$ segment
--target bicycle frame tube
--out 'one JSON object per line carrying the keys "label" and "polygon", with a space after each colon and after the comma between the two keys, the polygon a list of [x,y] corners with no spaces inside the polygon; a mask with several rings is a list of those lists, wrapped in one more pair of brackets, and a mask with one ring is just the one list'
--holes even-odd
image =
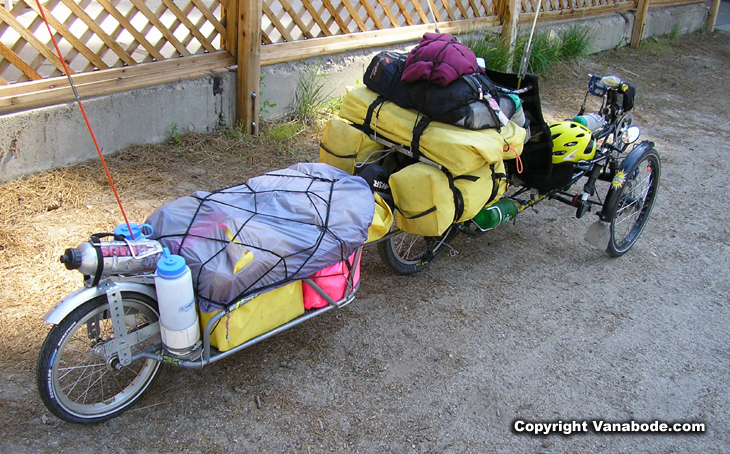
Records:
{"label": "bicycle frame tube", "polygon": [[352,302],[359,287],[359,282],[355,285],[354,280],[356,268],[360,266],[360,259],[362,252],[362,246],[355,253],[354,266],[348,276],[344,295],[342,299],[335,301],[311,279],[302,279],[329,303],[328,305],[302,316],[247,341],[224,352],[219,352],[211,347],[210,340],[213,331],[221,319],[231,312],[244,305],[238,302],[230,305],[213,316],[204,327],[202,339],[203,344],[201,357],[195,360],[187,360],[175,357],[165,353],[159,353],[152,351],[141,352],[134,356],[133,360],[141,358],[148,358],[181,367],[196,369],[225,358],[262,341],[333,309],[342,307]]}

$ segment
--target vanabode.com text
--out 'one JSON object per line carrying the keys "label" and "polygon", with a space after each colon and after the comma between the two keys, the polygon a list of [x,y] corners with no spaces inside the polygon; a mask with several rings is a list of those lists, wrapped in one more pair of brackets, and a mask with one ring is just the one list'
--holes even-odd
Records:
{"label": "vanabode.com text", "polygon": [[597,420],[589,421],[581,421],[533,422],[521,420],[516,420],[513,424],[513,430],[517,433],[522,433],[536,435],[543,435],[558,434],[569,435],[575,433],[586,433],[590,431],[596,433],[701,433],[705,431],[705,424],[694,422],[680,422],[670,423],[658,421],[646,422],[629,421],[625,422],[609,422]]}

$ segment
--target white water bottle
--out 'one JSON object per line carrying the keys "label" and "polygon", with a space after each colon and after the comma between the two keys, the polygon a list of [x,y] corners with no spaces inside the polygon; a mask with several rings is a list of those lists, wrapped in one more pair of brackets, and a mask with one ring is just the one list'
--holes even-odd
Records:
{"label": "white water bottle", "polygon": [[576,122],[585,126],[591,131],[595,131],[604,126],[603,118],[598,114],[592,113],[594,114],[587,114],[574,117],[572,121]]}
{"label": "white water bottle", "polygon": [[164,248],[162,257],[157,264],[157,274],[155,278],[155,285],[160,315],[160,328],[162,341],[167,350],[174,355],[181,357],[192,358],[199,354],[200,340],[200,330],[192,282],[191,272],[183,257],[170,254],[169,248]]}

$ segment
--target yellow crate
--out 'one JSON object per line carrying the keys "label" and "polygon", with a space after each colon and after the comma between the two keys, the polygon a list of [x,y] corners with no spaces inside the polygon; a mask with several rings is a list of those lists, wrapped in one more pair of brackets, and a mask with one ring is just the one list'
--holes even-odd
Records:
{"label": "yellow crate", "polygon": [[[302,315],[304,310],[301,281],[295,281],[284,286],[251,298],[228,315],[222,318],[211,334],[211,345],[221,351],[227,351],[253,338],[278,327]],[[203,329],[219,310],[212,312],[200,312]]]}

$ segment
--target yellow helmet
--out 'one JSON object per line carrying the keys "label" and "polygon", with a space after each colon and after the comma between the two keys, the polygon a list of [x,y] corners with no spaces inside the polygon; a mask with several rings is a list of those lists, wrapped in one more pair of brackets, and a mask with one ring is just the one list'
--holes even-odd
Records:
{"label": "yellow helmet", "polygon": [[592,138],[591,131],[586,127],[576,122],[564,121],[553,123],[550,127],[553,143],[552,162],[555,164],[566,162],[576,163],[580,161],[586,161],[594,158],[596,151],[596,141]]}

